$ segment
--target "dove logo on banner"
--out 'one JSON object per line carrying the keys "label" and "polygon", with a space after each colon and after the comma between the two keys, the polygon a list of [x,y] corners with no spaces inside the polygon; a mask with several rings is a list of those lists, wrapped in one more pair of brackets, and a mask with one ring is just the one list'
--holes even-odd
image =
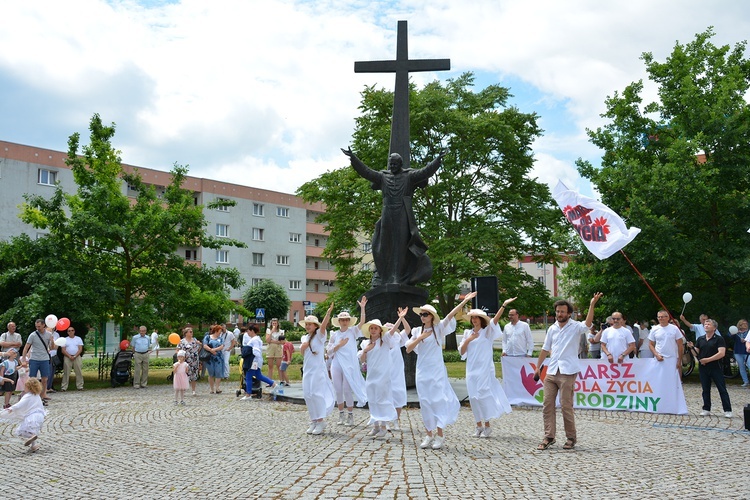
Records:
{"label": "dove logo on banner", "polygon": [[602,203],[571,190],[564,185],[562,181],[559,181],[552,193],[553,197],[562,210],[566,218],[574,227],[582,239],[585,246],[599,259],[606,259],[627,245],[640,233],[640,229],[635,227],[628,228],[618,214]]}

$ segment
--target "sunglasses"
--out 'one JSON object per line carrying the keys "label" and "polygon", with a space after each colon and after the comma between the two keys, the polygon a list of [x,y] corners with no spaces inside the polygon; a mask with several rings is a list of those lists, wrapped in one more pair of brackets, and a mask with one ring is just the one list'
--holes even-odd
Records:
{"label": "sunglasses", "polygon": [[420,317],[428,317],[433,315],[431,313],[423,312],[421,314],[420,312]]}

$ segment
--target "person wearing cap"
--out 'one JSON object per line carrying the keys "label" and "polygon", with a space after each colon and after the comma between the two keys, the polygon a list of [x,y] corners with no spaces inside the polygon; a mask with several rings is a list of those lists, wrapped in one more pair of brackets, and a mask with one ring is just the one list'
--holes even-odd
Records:
{"label": "person wearing cap", "polygon": [[[357,400],[357,406],[362,407],[367,401],[365,382],[357,357],[357,340],[362,334],[360,328],[365,323],[365,306],[368,300],[363,296],[358,303],[360,307],[360,321],[359,326],[351,326],[358,321],[356,317],[352,317],[348,311],[342,311],[333,320],[333,324],[340,329],[332,333],[326,350],[330,361],[330,374],[336,396],[339,412],[338,425],[354,426],[353,407],[354,396]],[[347,414],[345,419],[344,409],[346,404]]]}
{"label": "person wearing cap", "polygon": [[508,304],[514,301],[518,297],[514,297],[504,302],[492,319],[482,309],[472,309],[465,316],[469,318],[473,328],[464,331],[463,339],[459,347],[462,360],[466,360],[466,383],[471,407],[476,423],[476,429],[473,436],[479,438],[489,438],[491,434],[490,419],[497,418],[512,411],[507,397],[500,383],[496,377],[493,355],[493,342],[501,337],[502,333],[498,322]]}
{"label": "person wearing cap", "polygon": [[324,358],[326,331],[334,305],[332,302],[322,322],[314,316],[306,316],[299,324],[306,329],[307,334],[302,336],[300,349],[303,356],[303,394],[310,418],[310,424],[306,432],[315,435],[321,434],[326,427],[325,418],[332,413],[335,403],[335,396],[333,386],[328,374]]}
{"label": "person wearing cap", "polygon": [[83,342],[81,338],[76,336],[75,329],[70,325],[67,330],[68,337],[65,340],[64,347],[61,347],[64,356],[63,361],[63,373],[61,385],[61,391],[67,391],[69,384],[69,378],[71,367],[74,371],[77,391],[84,391],[84,381],[82,373],[82,362]]}
{"label": "person wearing cap", "polygon": [[470,292],[442,321],[432,305],[412,308],[420,317],[422,325],[411,330],[412,338],[406,345],[406,352],[417,352],[416,385],[420,406],[420,410],[427,434],[419,446],[423,448],[441,449],[444,443],[443,429],[457,420],[460,404],[449,382],[443,358],[442,345],[446,335],[454,331],[456,327],[455,315],[463,309],[464,305],[476,296],[476,292]]}
{"label": "person wearing cap", "polygon": [[4,404],[3,409],[10,408],[10,400],[15,388],[18,377],[17,367],[18,367],[17,359],[18,350],[15,348],[10,348],[7,352],[7,358],[0,362],[0,378],[6,379],[0,385],[0,389],[3,393],[4,397]]}
{"label": "person wearing cap", "polygon": [[367,364],[366,391],[371,420],[373,421],[373,429],[367,434],[374,439],[385,437],[387,433],[387,423],[396,420],[398,416],[393,401],[391,386],[391,378],[392,366],[390,352],[396,342],[390,334],[386,334],[386,329],[377,318],[362,325],[362,332],[367,340],[363,341],[359,355],[362,362]]}

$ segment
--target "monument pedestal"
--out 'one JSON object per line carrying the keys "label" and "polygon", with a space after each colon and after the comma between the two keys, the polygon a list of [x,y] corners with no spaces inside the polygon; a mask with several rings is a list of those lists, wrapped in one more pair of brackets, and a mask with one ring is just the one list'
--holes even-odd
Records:
{"label": "monument pedestal", "polygon": [[[367,298],[366,315],[367,319],[379,319],[383,324],[390,322],[395,324],[398,320],[398,308],[406,307],[409,311],[405,319],[412,328],[422,325],[418,315],[413,312],[413,307],[420,307],[428,303],[428,292],[422,288],[398,284],[386,284],[373,288],[364,294]],[[416,362],[417,355],[413,353],[406,353],[402,347],[402,354],[404,358],[405,379],[407,388],[415,388]]]}

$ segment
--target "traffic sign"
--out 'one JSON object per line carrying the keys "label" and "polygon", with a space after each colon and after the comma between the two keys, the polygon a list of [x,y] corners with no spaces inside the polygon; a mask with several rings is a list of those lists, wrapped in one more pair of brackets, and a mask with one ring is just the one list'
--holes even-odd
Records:
{"label": "traffic sign", "polygon": [[255,315],[256,319],[265,319],[265,309],[263,308],[256,308]]}

